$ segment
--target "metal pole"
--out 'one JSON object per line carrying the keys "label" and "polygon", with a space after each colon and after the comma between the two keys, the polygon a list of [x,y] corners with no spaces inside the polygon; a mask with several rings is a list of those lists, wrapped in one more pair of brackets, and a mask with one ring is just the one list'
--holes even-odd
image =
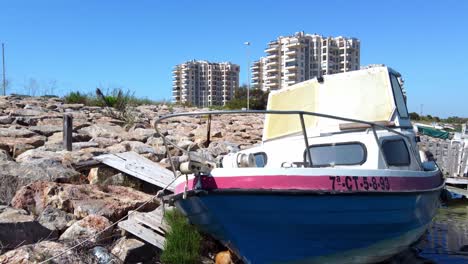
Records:
{"label": "metal pole", "polygon": [[250,107],[249,106],[250,94],[249,96],[250,90],[250,57],[249,50],[250,42],[246,42],[243,44],[247,45],[247,52],[246,50],[247,56],[247,109],[248,111]]}
{"label": "metal pole", "polygon": [[5,64],[4,47],[4,43],[2,43],[2,57],[3,73],[3,96],[7,95],[6,94],[6,85],[5,68]]}
{"label": "metal pole", "polygon": [[304,118],[302,113],[299,114],[300,118],[301,124],[303,134],[306,147],[307,154],[309,159],[309,167],[313,166],[312,165],[312,163],[311,152],[310,154],[308,139],[305,125]]}

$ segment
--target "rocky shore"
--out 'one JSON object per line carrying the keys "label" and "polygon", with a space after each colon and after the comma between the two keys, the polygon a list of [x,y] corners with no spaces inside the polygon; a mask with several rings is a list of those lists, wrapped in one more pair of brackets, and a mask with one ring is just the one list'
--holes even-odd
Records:
{"label": "rocky shore", "polygon": [[[119,119],[113,109],[76,104],[66,104],[59,98],[50,98],[7,96],[0,98],[0,263],[39,263],[61,253],[81,240],[98,235],[84,245],[69,251],[55,259],[52,263],[68,263],[149,262],[154,263],[158,261],[158,250],[134,237],[125,237],[113,223],[150,199],[158,189],[109,167],[93,168],[87,165],[93,162],[95,157],[103,154],[133,151],[165,167],[170,167],[162,139],[153,128],[155,118],[172,113],[193,111],[198,109],[161,105],[146,105],[130,108],[132,120]],[[242,149],[260,142],[264,116],[252,116],[234,115],[212,118],[210,142],[206,142],[207,118],[202,116],[177,118],[161,124],[161,131],[182,148],[200,151],[215,158],[232,150]],[[63,150],[63,114],[73,115],[73,151]],[[177,164],[187,159],[179,149],[169,148],[174,160]],[[159,206],[158,201],[152,200],[139,211],[149,211]],[[206,258],[207,263],[213,260]]]}

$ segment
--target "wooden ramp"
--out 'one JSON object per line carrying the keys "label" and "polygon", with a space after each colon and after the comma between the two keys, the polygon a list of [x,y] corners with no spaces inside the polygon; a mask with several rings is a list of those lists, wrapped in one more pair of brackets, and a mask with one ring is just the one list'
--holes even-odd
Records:
{"label": "wooden ramp", "polygon": [[124,152],[126,153],[111,154],[107,154],[96,157],[94,159],[125,173],[157,186],[162,188],[166,188],[173,193],[174,189],[173,184],[169,184],[174,180],[174,175],[171,171],[148,159],[139,155],[135,152]]}
{"label": "wooden ramp", "polygon": [[[153,211],[145,213],[137,212],[129,212],[129,216],[127,220],[118,223],[118,226],[122,229],[134,235],[159,248],[163,250],[165,242],[165,235],[169,229],[169,227],[164,220],[163,213],[162,205]],[[166,207],[165,210],[172,210],[172,207]]]}

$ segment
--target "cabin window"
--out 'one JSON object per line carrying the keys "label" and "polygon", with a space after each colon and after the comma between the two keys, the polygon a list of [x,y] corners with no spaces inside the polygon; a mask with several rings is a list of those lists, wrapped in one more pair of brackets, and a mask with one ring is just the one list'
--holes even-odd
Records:
{"label": "cabin window", "polygon": [[257,167],[264,167],[267,163],[267,157],[266,153],[262,152],[257,152],[259,153],[254,153],[255,160],[256,166]]}
{"label": "cabin window", "polygon": [[382,143],[382,148],[384,156],[386,161],[389,166],[406,166],[410,165],[410,158],[408,149],[406,144],[404,140],[402,139],[397,139],[393,140],[384,140]]}
{"label": "cabin window", "polygon": [[[359,165],[363,164],[366,160],[367,156],[367,152],[365,147],[363,143],[357,142],[351,142],[347,143],[326,144],[316,145],[311,145],[308,149],[311,155],[312,161],[311,167],[324,167],[338,165]],[[309,158],[306,150],[304,156],[305,161],[308,162]]]}
{"label": "cabin window", "polygon": [[390,78],[393,92],[394,96],[394,100],[397,108],[398,113],[401,118],[408,118],[408,113],[405,101],[401,87],[398,80],[396,76],[392,74],[390,74]]}

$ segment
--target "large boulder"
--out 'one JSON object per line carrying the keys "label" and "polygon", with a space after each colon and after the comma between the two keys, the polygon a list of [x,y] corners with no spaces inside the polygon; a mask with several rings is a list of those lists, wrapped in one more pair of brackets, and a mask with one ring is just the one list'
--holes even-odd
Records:
{"label": "large boulder", "polygon": [[31,137],[37,135],[36,133],[27,129],[23,128],[17,128],[13,126],[12,127],[4,128],[0,128],[0,137],[23,138]]}
{"label": "large boulder", "polygon": [[84,218],[76,222],[72,225],[60,236],[59,240],[67,240],[72,241],[78,239],[90,239],[89,241],[93,243],[102,242],[110,237],[111,231],[112,233],[111,223],[108,219],[102,216],[96,215],[89,215]]}
{"label": "large boulder", "polygon": [[136,263],[148,261],[152,259],[157,251],[157,249],[152,246],[141,241],[137,239],[123,237],[117,241],[111,251],[111,253],[117,257],[122,261],[126,263]]}
{"label": "large boulder", "polygon": [[5,149],[0,149],[0,161],[11,161],[13,160],[11,156],[8,151],[4,150]]}
{"label": "large boulder", "polygon": [[49,162],[41,161],[43,162],[19,163],[12,161],[0,161],[0,203],[8,204],[19,188],[35,181],[39,181],[43,180],[48,181],[67,181],[79,177],[80,174],[74,170],[63,166],[61,163],[49,160]]}
{"label": "large boulder", "polygon": [[21,144],[25,144],[30,145],[34,147],[39,147],[43,145],[44,145],[46,138],[43,136],[31,136],[33,137],[25,138],[5,137],[0,137],[0,148],[9,151],[11,154],[16,148],[17,150],[17,145]]}
{"label": "large boulder", "polygon": [[40,214],[37,220],[40,224],[52,231],[62,232],[77,218],[73,215],[58,209],[52,206],[47,206]]}
{"label": "large boulder", "polygon": [[0,244],[5,248],[14,248],[22,244],[29,244],[34,243],[42,239],[51,239],[57,237],[57,233],[46,228],[36,221],[35,220],[33,215],[29,215],[25,210],[8,207],[4,206],[0,206]]}
{"label": "large boulder", "polygon": [[29,130],[33,131],[39,134],[46,136],[50,136],[57,132],[59,132],[63,130],[63,128],[62,126],[44,125],[41,125],[37,126],[33,126],[29,127]]}
{"label": "large boulder", "polygon": [[128,136],[128,132],[123,128],[119,126],[105,123],[100,123],[98,124],[94,124],[90,126],[78,130],[78,133],[87,135],[93,138],[101,137],[112,138],[127,138]]}
{"label": "large boulder", "polygon": [[130,139],[143,142],[147,140],[148,138],[153,136],[157,134],[156,133],[155,129],[141,128],[135,128],[137,129],[130,130],[129,133],[129,137]]}
{"label": "large boulder", "polygon": [[128,211],[133,210],[147,202],[141,210],[146,211],[155,209],[159,204],[152,196],[128,187],[118,186],[105,186],[84,184],[80,185],[53,183],[55,182],[35,182],[20,189],[12,200],[12,206],[30,211],[41,212],[48,206],[52,206],[61,210],[75,215],[76,217],[81,218],[91,215],[101,215],[113,221],[115,221],[126,215]]}
{"label": "large boulder", "polygon": [[[0,256],[0,264],[10,264],[14,263],[23,264],[33,264],[43,262],[55,256],[54,260],[46,263],[73,263],[80,264],[91,263],[87,261],[91,258],[88,256],[84,256],[82,252],[79,252],[75,250],[67,251],[68,245],[56,242],[48,241],[43,241],[36,244],[29,245],[25,245],[13,250],[9,251],[4,254]],[[64,254],[60,254],[64,252]]]}

